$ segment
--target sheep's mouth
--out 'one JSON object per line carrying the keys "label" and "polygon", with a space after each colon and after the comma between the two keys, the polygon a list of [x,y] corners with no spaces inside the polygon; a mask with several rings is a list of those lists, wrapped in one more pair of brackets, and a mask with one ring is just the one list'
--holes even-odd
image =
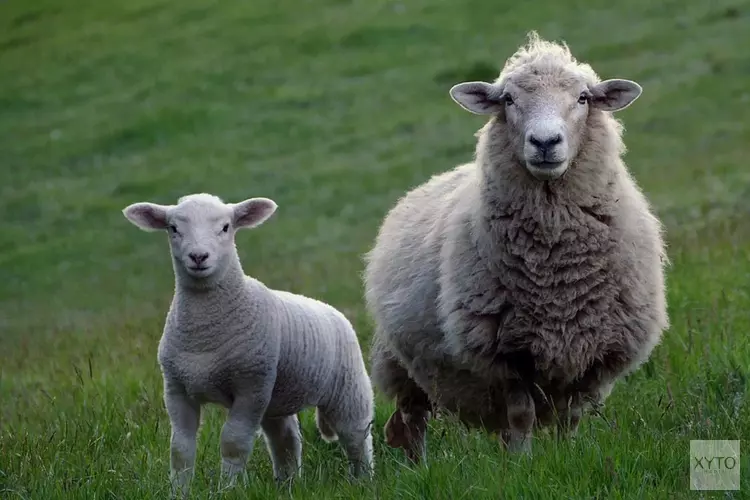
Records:
{"label": "sheep's mouth", "polygon": [[527,168],[532,175],[539,180],[546,181],[557,179],[563,175],[567,170],[568,165],[566,161],[555,162],[547,161],[533,162],[527,161]]}
{"label": "sheep's mouth", "polygon": [[529,165],[537,169],[553,170],[558,168],[562,166],[565,162],[559,161],[560,162],[546,161],[542,161],[536,162],[528,162]]}

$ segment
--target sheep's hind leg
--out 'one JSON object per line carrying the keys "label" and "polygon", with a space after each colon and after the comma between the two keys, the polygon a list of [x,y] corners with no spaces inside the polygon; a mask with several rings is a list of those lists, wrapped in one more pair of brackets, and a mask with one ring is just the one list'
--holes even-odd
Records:
{"label": "sheep's hind leg", "polygon": [[410,377],[406,369],[400,364],[395,356],[386,348],[376,332],[375,341],[371,350],[372,377],[375,384],[388,396],[396,398],[396,409],[384,426],[386,444],[393,448],[403,448],[408,459],[415,464],[426,461],[426,432],[427,423],[430,417],[431,406],[428,396]]}
{"label": "sheep's hind leg", "polygon": [[296,414],[290,416],[275,418],[264,418],[261,424],[267,448],[272,461],[274,476],[277,482],[282,483],[297,476],[301,475],[301,464],[302,442],[298,418]]}
{"label": "sheep's hind leg", "polygon": [[385,425],[386,443],[392,447],[402,447],[408,459],[416,464],[426,461],[426,447],[427,423],[431,415],[431,406],[427,396],[410,378],[401,392],[397,397],[396,409]]}
{"label": "sheep's hind leg", "polygon": [[533,430],[535,419],[535,405],[531,395],[520,381],[511,381],[506,393],[506,400],[509,429],[503,431],[502,436],[503,441],[507,448],[512,453],[516,453],[531,454],[532,448],[531,443]]}

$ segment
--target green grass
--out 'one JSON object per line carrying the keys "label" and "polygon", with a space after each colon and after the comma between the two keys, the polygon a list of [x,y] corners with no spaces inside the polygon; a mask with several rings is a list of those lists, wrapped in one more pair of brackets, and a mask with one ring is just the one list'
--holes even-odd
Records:
{"label": "green grass", "polygon": [[[689,440],[750,437],[749,381],[750,177],[746,155],[750,137],[750,53],[746,50],[750,11],[747,0],[504,2],[489,1],[275,0],[218,2],[146,0],[124,2],[4,0],[0,10],[0,499],[163,499],[167,488],[169,424],[163,407],[156,349],[173,286],[166,236],[141,233],[124,219],[120,209],[136,200],[170,203],[188,192],[209,191],[231,201],[266,195],[280,204],[272,223],[237,237],[246,271],[269,285],[318,297],[339,307],[354,321],[366,350],[372,326],[362,306],[362,255],[371,245],[382,217],[402,193],[436,173],[470,159],[481,118],[462,111],[448,96],[450,85],[468,79],[491,79],[532,28],[546,38],[563,39],[604,78],[632,78],[644,86],[642,98],[623,112],[629,165],[667,226],[671,266],[668,277],[671,328],[645,367],[615,388],[602,417],[586,417],[577,442],[561,444],[539,435],[532,460],[507,457],[492,438],[446,421],[434,421],[430,433],[430,467],[410,470],[399,452],[383,446],[382,427],[393,407],[380,401],[375,429],[378,480],[364,485],[346,483],[343,452],[317,437],[310,412],[303,417],[305,477],[291,491],[292,498],[697,498],[689,489]],[[199,443],[195,498],[214,498],[222,409],[208,410]],[[252,485],[225,498],[268,498],[291,493],[275,489],[263,442],[258,440],[250,467]],[[743,441],[743,490],[723,498],[750,497],[749,442]]]}

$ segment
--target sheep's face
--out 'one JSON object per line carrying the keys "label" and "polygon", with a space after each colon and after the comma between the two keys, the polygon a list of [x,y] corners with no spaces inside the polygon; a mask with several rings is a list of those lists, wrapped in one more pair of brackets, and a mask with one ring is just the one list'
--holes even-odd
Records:
{"label": "sheep's face", "polygon": [[168,206],[145,202],[136,203],[125,208],[123,212],[127,219],[140,228],[147,231],[164,230],[168,232],[171,252],[175,266],[175,271],[181,275],[194,279],[220,278],[236,257],[234,238],[236,230],[258,226],[274,213],[277,204],[268,198],[252,198],[236,204],[225,204],[217,197],[205,194],[195,194],[182,197],[177,204]]}
{"label": "sheep's face", "polygon": [[586,125],[588,116],[592,109],[611,111],[623,109],[633,102],[641,93],[641,88],[637,83],[627,80],[609,80],[591,85],[581,76],[559,73],[546,75],[522,70],[507,76],[503,81],[492,84],[483,82],[467,82],[456,85],[450,91],[451,96],[460,106],[476,114],[494,115],[504,126],[497,129],[497,133],[506,134],[507,143],[512,152],[534,177],[542,181],[550,181],[562,176],[577,156]]}

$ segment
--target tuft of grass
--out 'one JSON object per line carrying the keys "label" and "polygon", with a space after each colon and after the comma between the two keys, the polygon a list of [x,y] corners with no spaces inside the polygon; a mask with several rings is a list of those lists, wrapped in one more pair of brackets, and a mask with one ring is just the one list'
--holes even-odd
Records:
{"label": "tuft of grass", "polygon": [[[535,437],[533,459],[505,455],[494,438],[444,418],[430,423],[428,467],[410,468],[400,452],[383,446],[382,427],[394,406],[379,399],[375,429],[377,478],[374,482],[349,483],[341,448],[317,437],[311,412],[302,413],[304,477],[288,489],[276,489],[262,441],[258,441],[249,466],[251,484],[226,494],[216,493],[222,409],[207,409],[199,441],[194,498],[611,498],[689,498],[690,439],[741,439],[749,435],[750,307],[747,285],[750,274],[750,171],[744,167],[750,134],[750,57],[738,41],[746,39],[749,9],[741,0],[612,3],[602,0],[501,4],[484,0],[458,2],[337,0],[230,2],[135,0],[118,4],[85,0],[0,1],[0,269],[0,497],[24,499],[164,498],[167,492],[169,423],[163,407],[156,349],[173,286],[166,240],[134,229],[121,215],[121,208],[137,200],[171,203],[187,192],[208,191],[231,201],[266,195],[280,204],[274,223],[237,237],[245,270],[268,285],[317,297],[338,306],[355,324],[367,352],[372,326],[362,306],[362,254],[369,249],[383,215],[406,190],[470,158],[481,119],[458,109],[447,92],[459,80],[492,79],[531,28],[546,38],[565,39],[578,57],[591,63],[603,78],[628,77],[644,85],[643,97],[619,115],[627,127],[628,164],[666,225],[671,263],[668,278],[671,327],[645,367],[617,385],[601,414],[587,416],[575,442],[561,443],[543,433]],[[744,453],[742,492],[725,492],[724,498],[746,498],[750,466]]]}

